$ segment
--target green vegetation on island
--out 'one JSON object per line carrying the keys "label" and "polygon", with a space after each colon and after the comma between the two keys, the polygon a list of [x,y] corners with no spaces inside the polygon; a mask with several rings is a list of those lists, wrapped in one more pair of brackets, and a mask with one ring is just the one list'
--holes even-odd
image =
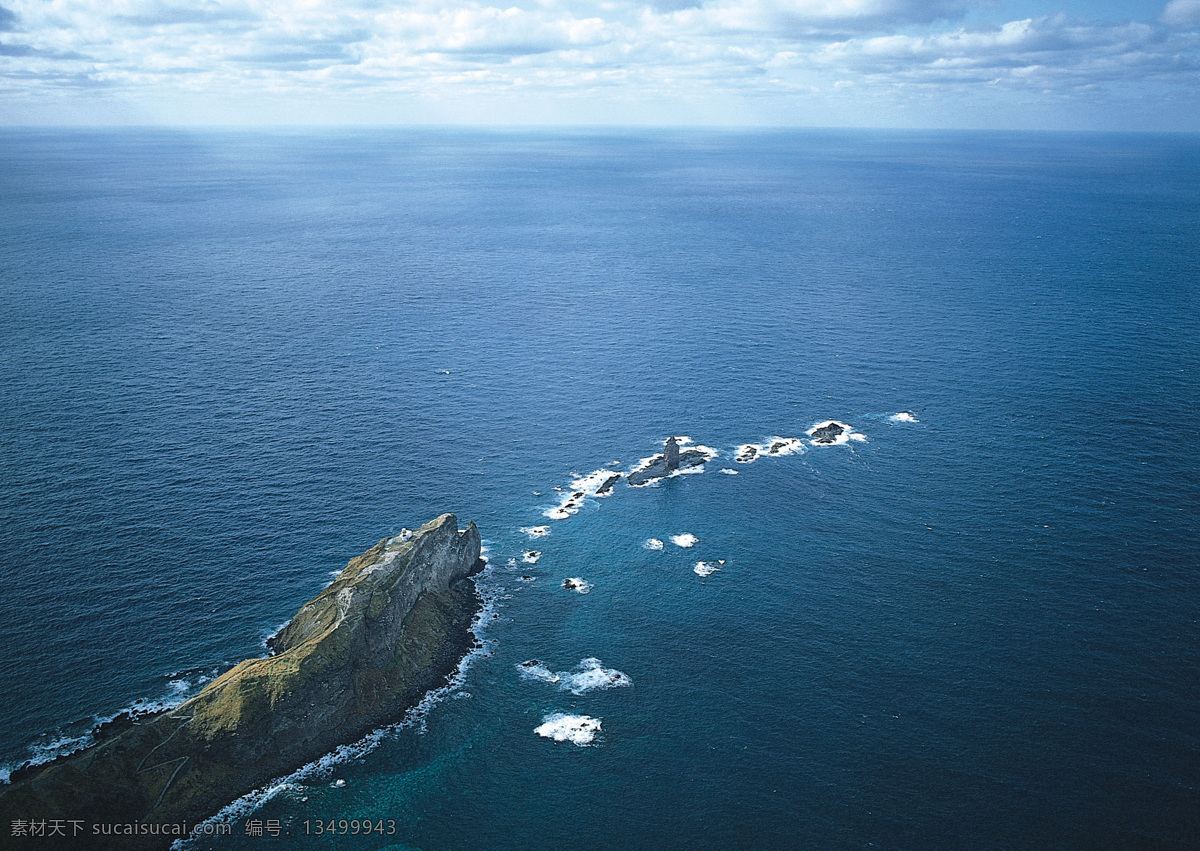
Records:
{"label": "green vegetation on island", "polygon": [[455,515],[445,514],[415,530],[383,541],[349,563],[330,586],[303,607],[269,643],[273,656],[243,661],[176,708],[150,716],[127,718],[100,731],[96,745],[48,764],[18,769],[10,786],[0,788],[0,825],[34,820],[71,822],[70,847],[121,848],[161,848],[177,837],[156,835],[95,836],[92,824],[161,825],[199,822],[241,795],[387,723],[395,721],[454,670],[474,641],[470,627],[480,603],[470,576],[482,568],[479,533],[474,524],[459,532]]}

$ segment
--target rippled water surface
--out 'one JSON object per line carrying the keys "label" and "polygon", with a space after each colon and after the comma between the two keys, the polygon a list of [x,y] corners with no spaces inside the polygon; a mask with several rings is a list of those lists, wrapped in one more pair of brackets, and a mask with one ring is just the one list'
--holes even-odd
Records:
{"label": "rippled water surface", "polygon": [[[384,819],[386,834],[354,837],[354,848],[1185,848],[1200,845],[1200,438],[1200,142],[1196,137],[876,133],[503,133],[420,131],[273,133],[3,130],[0,134],[0,558],[7,607],[0,625],[0,761],[9,766],[71,745],[99,719],[136,703],[177,701],[262,644],[350,558],[385,536],[449,510],[479,524],[489,551],[487,649],[419,720],[289,781],[262,805],[233,812],[234,836],[196,847],[255,848],[270,840],[244,835],[246,819],[278,820],[289,848],[331,848],[316,821]],[[595,497],[596,470],[629,471],[673,434],[714,450],[702,472]],[[833,419],[862,437],[817,447],[807,431]],[[551,519],[581,481],[588,494],[566,519]],[[748,443],[765,450],[750,464],[734,460]]]}

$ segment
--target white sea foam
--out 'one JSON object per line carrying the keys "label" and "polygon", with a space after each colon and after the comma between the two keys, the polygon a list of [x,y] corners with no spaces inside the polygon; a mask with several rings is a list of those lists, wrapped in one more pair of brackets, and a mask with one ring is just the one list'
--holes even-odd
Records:
{"label": "white sea foam", "polygon": [[734,459],[737,463],[746,464],[765,456],[775,457],[805,452],[803,442],[797,438],[774,436],[761,443],[746,443],[737,447]]}
{"label": "white sea foam", "polygon": [[736,469],[728,468],[722,468],[719,472],[724,474],[731,475],[737,475],[740,473]]}
{"label": "white sea foam", "polygon": [[585,715],[574,715],[562,713],[554,713],[543,717],[543,723],[533,731],[538,735],[559,742],[569,742],[581,746],[592,744],[601,729],[601,720]]}
{"label": "white sea foam", "polygon": [[867,437],[854,431],[853,427],[841,422],[831,420],[817,423],[805,433],[811,437],[815,435],[817,431],[832,426],[837,426],[841,428],[841,432],[833,438],[820,438],[809,441],[814,446],[833,446],[844,445],[853,440],[857,442],[866,442]]}
{"label": "white sea foam", "polygon": [[638,472],[648,467],[663,456],[661,453],[642,458],[633,466],[629,472],[629,474]]}
{"label": "white sea foam", "polygon": [[589,691],[628,686],[632,686],[632,680],[621,671],[605,668],[599,659],[590,657],[580,661],[574,673],[562,673],[562,687],[577,695],[581,695]]}
{"label": "white sea foam", "polygon": [[781,456],[804,452],[803,442],[797,438],[786,438],[777,436],[773,436],[766,442],[765,449],[765,454],[773,456]]}
{"label": "white sea foam", "polygon": [[261,634],[260,646],[265,650],[269,649],[268,641],[269,641],[276,636],[290,623],[290,619],[279,624],[268,632],[262,633]]}
{"label": "white sea foam", "polygon": [[559,505],[544,512],[544,515],[551,519],[565,519],[578,512],[583,504],[587,494],[583,491],[579,490],[575,490],[568,495]]}
{"label": "white sea foam", "polygon": [[[693,444],[691,438],[686,436],[680,437],[678,436],[674,438],[681,453],[686,452],[698,452],[707,460],[711,460],[719,455],[719,451],[711,447],[699,444]],[[660,452],[640,459],[629,472],[633,473],[642,470],[663,459],[663,453]]]}
{"label": "white sea foam", "polygon": [[594,690],[631,686],[633,681],[621,671],[604,667],[598,658],[591,657],[581,660],[573,671],[553,672],[538,660],[530,660],[517,666],[523,678],[536,680],[557,686],[578,696]]}
{"label": "white sea foam", "polygon": [[689,466],[681,467],[671,475],[678,475],[690,473],[702,473],[705,469],[704,465],[718,457],[720,453],[717,449],[701,444],[695,444],[681,447],[683,452],[701,452],[704,462],[698,463],[691,461]]}
{"label": "white sea foam", "polygon": [[712,562],[700,561],[695,564],[693,571],[698,575],[702,577],[706,577],[721,569],[717,562]]}
{"label": "white sea foam", "polygon": [[831,420],[816,423],[805,433],[810,437],[814,436],[818,430],[825,429],[831,426],[838,426],[841,430],[837,436],[833,439],[823,438],[830,442],[817,445],[839,445],[847,442],[851,427],[843,423]]}
{"label": "white sea foam", "polygon": [[[600,469],[583,476],[575,476],[570,483],[569,494],[558,505],[543,512],[544,516],[557,520],[565,519],[578,512],[588,497],[604,498],[612,493],[611,489],[598,493],[605,484],[615,477],[619,478],[620,474],[607,469]],[[530,535],[530,530],[545,530],[543,534],[549,534],[549,527],[527,527],[520,530]],[[564,489],[556,486],[556,492]]]}
{"label": "white sea foam", "polygon": [[894,414],[887,418],[892,422],[903,423],[916,423],[920,422],[911,412],[905,411]]}
{"label": "white sea foam", "polygon": [[649,550],[664,550],[664,543],[662,540],[654,538],[649,538],[643,543],[643,547]]}
{"label": "white sea foam", "polygon": [[523,562],[535,565],[542,555],[541,551],[530,550],[523,553],[522,560]]}
{"label": "white sea foam", "polygon": [[518,530],[532,539],[542,538],[550,535],[551,531],[549,526],[536,526],[522,527]]}
{"label": "white sea foam", "polygon": [[574,590],[580,594],[587,594],[593,587],[592,583],[578,577],[571,577],[564,580],[562,587],[569,589]]}
{"label": "white sea foam", "polygon": [[594,496],[599,488],[608,480],[612,477],[618,474],[609,469],[598,469],[586,475],[574,478],[570,484],[572,491],[581,491],[587,495]]}
{"label": "white sea foam", "polygon": [[698,542],[698,538],[692,534],[687,532],[671,536],[670,539],[673,544],[682,548],[688,548],[692,547]]}
{"label": "white sea foam", "polygon": [[[246,794],[224,807],[215,814],[193,826],[192,831],[187,838],[174,840],[170,846],[171,851],[181,851],[198,847],[198,843],[207,836],[220,835],[223,825],[230,824],[236,819],[243,818],[267,802],[280,795],[289,792],[298,795],[305,790],[305,784],[291,778],[298,778],[300,773],[316,763],[296,772],[287,778],[275,781]],[[322,770],[327,772],[332,769],[332,765],[323,766]],[[308,799],[305,797],[299,797],[300,802]]]}
{"label": "white sea foam", "polygon": [[[719,455],[718,451],[710,447],[700,445],[685,445],[685,441],[690,444],[690,438],[674,438],[680,446],[680,453],[699,453],[702,460],[696,460],[693,456],[683,460],[683,465],[668,473],[664,473],[637,484],[630,484],[634,487],[649,487],[664,478],[690,474],[699,474],[705,472],[704,464]],[[662,452],[654,455],[642,458],[626,475],[630,477],[656,464],[662,465],[664,456]]]}
{"label": "white sea foam", "polygon": [[754,462],[763,450],[763,447],[757,444],[748,444],[741,444],[737,449],[735,456],[735,462],[744,464]]}
{"label": "white sea foam", "polygon": [[8,784],[12,772],[22,765],[36,766],[48,763],[59,757],[68,755],[82,750],[95,744],[93,733],[94,726],[115,719],[116,715],[102,718],[98,716],[92,719],[95,724],[82,734],[76,735],[61,733],[47,741],[35,743],[28,748],[28,757],[24,760],[0,766],[0,781]]}
{"label": "white sea foam", "polygon": [[139,698],[118,712],[79,720],[42,737],[28,746],[26,758],[0,766],[0,784],[7,783],[13,770],[24,764],[38,766],[96,745],[94,734],[97,728],[124,715],[143,716],[171,710],[197,692],[219,675],[220,668],[193,668],[165,674],[165,693],[159,699]]}
{"label": "white sea foam", "polygon": [[561,682],[561,675],[551,671],[537,660],[531,660],[521,663],[517,666],[520,671],[523,678],[536,680],[552,684],[557,684]]}

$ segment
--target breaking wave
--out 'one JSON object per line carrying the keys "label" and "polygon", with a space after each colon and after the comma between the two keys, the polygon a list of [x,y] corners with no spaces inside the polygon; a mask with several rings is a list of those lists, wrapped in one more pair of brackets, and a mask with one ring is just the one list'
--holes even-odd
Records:
{"label": "breaking wave", "polygon": [[[737,447],[734,459],[736,463],[748,464],[762,457],[776,457],[802,453],[805,451],[803,441],[798,438],[794,438],[774,436],[761,443],[746,443]],[[737,473],[736,470],[726,469],[721,472]]]}
{"label": "breaking wave", "polygon": [[722,559],[717,561],[700,561],[695,564],[693,571],[698,575],[702,577],[706,577],[720,570],[726,561]]}
{"label": "breaking wave", "polygon": [[543,717],[543,723],[533,731],[538,735],[559,742],[570,742],[578,746],[591,745],[601,730],[601,720],[587,715],[574,715],[562,713],[554,713]]}
{"label": "breaking wave", "polygon": [[569,577],[562,582],[562,587],[567,589],[574,590],[580,594],[587,594],[593,587],[592,583],[578,577]]}
{"label": "breaking wave", "polygon": [[853,427],[841,422],[830,420],[814,424],[806,433],[811,438],[810,443],[814,446],[833,446],[844,445],[851,441],[860,442],[867,442],[866,435],[854,431]]}
{"label": "breaking wave", "polygon": [[550,670],[538,660],[531,660],[518,664],[522,677],[556,685],[561,689],[579,696],[591,691],[633,685],[631,678],[619,670],[605,668],[600,660],[591,656],[580,661],[574,671],[556,672]]}
{"label": "breaking wave", "polygon": [[134,719],[167,711],[173,709],[191,697],[219,675],[223,668],[216,667],[209,669],[196,668],[164,674],[164,695],[154,699],[138,699],[116,713],[105,715],[96,715],[62,727],[30,744],[25,759],[0,766],[0,786],[9,783],[12,773],[22,767],[34,767],[52,762],[57,759],[88,749],[104,738],[103,728],[121,719]]}

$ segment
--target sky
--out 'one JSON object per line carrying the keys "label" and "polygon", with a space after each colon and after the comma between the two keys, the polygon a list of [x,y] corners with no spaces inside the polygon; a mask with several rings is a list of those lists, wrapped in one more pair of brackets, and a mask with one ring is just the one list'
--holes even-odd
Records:
{"label": "sky", "polygon": [[0,124],[21,125],[676,125],[1200,131],[1200,0],[745,0],[111,0],[0,0]]}

